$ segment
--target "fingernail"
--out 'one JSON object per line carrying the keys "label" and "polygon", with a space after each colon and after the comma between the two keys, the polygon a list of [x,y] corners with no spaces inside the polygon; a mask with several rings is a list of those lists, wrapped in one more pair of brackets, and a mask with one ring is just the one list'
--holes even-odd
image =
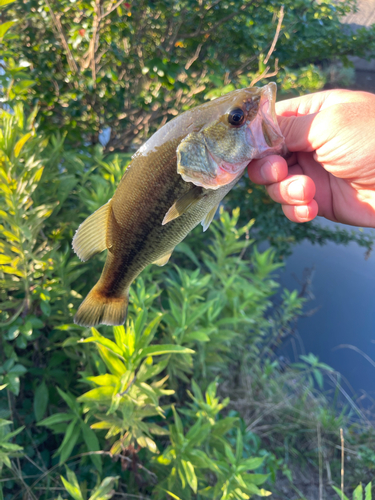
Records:
{"label": "fingernail", "polygon": [[305,195],[304,194],[304,188],[303,184],[299,181],[294,181],[289,184],[289,185],[287,189],[288,193],[292,200],[300,201],[304,200]]}
{"label": "fingernail", "polygon": [[269,182],[275,182],[276,180],[275,175],[273,171],[273,166],[271,162],[270,161],[266,161],[262,166],[260,170],[261,175],[264,181]]}

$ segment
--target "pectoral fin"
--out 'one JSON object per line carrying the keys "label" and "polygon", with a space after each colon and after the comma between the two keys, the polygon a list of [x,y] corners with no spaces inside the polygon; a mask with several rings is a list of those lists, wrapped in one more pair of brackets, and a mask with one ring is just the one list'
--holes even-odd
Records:
{"label": "pectoral fin", "polygon": [[72,242],[73,249],[77,255],[82,261],[86,261],[95,255],[110,247],[112,243],[110,241],[108,228],[109,224],[109,218],[111,211],[110,199],[110,201],[97,210],[82,223],[76,232]]}
{"label": "pectoral fin", "polygon": [[153,264],[155,264],[159,266],[163,266],[167,264],[171,256],[172,252],[171,252],[167,254],[166,254],[160,258],[153,262]]}
{"label": "pectoral fin", "polygon": [[201,223],[203,227],[203,232],[205,232],[207,230],[211,223],[219,206],[219,204],[218,204],[210,210],[210,211],[202,221]]}
{"label": "pectoral fin", "polygon": [[202,188],[195,186],[194,187],[178,199],[171,207],[166,214],[161,224],[164,225],[180,216],[193,206],[205,196],[203,192]]}

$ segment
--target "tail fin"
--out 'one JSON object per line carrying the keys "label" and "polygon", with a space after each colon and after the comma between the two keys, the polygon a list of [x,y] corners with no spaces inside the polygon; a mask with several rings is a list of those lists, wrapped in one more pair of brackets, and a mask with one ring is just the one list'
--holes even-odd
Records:
{"label": "tail fin", "polygon": [[128,294],[127,290],[121,297],[112,297],[100,292],[96,285],[90,292],[80,306],[74,318],[74,322],[80,326],[91,327],[101,324],[110,325],[123,325],[126,319],[128,306]]}

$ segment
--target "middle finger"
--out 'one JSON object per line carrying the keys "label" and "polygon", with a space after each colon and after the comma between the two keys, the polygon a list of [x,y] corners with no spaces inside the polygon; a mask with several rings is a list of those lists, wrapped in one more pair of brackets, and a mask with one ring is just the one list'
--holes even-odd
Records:
{"label": "middle finger", "polygon": [[[284,180],[266,186],[267,191],[271,198],[275,201],[282,204],[297,205],[304,205],[310,202],[315,197],[315,185],[313,181],[309,176],[294,174],[292,175],[288,175]],[[293,168],[289,170],[297,170]]]}

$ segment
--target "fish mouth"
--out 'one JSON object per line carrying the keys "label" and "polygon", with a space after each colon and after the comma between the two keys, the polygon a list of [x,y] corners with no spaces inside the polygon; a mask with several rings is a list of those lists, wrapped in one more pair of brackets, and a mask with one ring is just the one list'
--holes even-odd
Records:
{"label": "fish mouth", "polygon": [[246,138],[250,146],[255,149],[253,159],[259,159],[271,154],[280,154],[282,155],[286,153],[286,149],[283,136],[279,127],[275,110],[276,94],[277,85],[272,82],[267,85],[259,89],[260,96],[259,111],[253,120],[249,122],[246,132]]}

